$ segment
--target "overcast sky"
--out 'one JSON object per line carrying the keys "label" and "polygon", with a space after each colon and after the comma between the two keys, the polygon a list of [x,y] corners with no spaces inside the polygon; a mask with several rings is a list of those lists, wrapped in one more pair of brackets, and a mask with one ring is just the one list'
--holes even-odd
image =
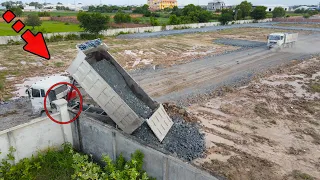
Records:
{"label": "overcast sky", "polygon": [[[289,5],[306,4],[308,5],[319,4],[320,0],[248,0],[251,2],[255,5],[262,4],[278,4]],[[24,0],[28,2],[32,1],[45,2],[56,3],[58,2],[67,3],[82,2],[82,3],[87,5],[94,4],[100,4],[100,0]],[[111,0],[113,1],[107,0],[101,0],[101,3],[104,4],[124,5],[131,4],[146,4],[148,0]],[[186,5],[191,3],[196,5],[200,4],[201,5],[206,5],[210,1],[208,0],[178,0],[178,5]],[[241,3],[242,0],[225,0],[224,2],[228,5],[232,5]],[[4,1],[6,0],[1,0]]]}

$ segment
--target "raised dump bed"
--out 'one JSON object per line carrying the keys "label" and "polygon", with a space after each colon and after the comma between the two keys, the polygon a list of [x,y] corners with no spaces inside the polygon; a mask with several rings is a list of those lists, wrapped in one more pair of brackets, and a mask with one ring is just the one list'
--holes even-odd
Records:
{"label": "raised dump bed", "polygon": [[155,134],[158,139],[162,141],[172,126],[173,122],[166,112],[162,105],[152,100],[144,91],[133,79],[117,62],[108,52],[108,47],[98,39],[77,45],[78,53],[75,59],[67,70],[78,83],[123,131],[130,134],[139,127],[146,121],[149,126]]}

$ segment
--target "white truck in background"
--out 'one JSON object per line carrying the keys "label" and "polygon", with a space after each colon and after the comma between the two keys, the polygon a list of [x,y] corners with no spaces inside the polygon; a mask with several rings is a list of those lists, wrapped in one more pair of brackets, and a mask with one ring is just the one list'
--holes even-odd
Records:
{"label": "white truck in background", "polygon": [[273,33],[269,35],[267,39],[268,39],[267,46],[270,49],[275,48],[279,48],[281,49],[287,47],[293,47],[298,40],[298,33]]}

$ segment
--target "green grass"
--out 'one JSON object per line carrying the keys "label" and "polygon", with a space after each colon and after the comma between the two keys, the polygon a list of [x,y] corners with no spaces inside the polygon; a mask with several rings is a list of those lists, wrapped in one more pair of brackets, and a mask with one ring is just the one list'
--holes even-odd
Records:
{"label": "green grass", "polygon": [[[48,21],[43,21],[41,26],[40,27],[36,27],[36,29],[43,29],[47,32],[46,33],[66,32],[77,32],[82,31],[80,27],[76,24],[74,24],[64,25],[66,24],[62,22]],[[12,24],[11,22],[10,24],[4,23],[0,23],[0,36],[6,36],[15,35],[19,35],[11,28]],[[18,34],[22,34],[23,33],[25,29],[32,29],[32,27],[28,26]]]}
{"label": "green grass", "polygon": [[[140,19],[142,24],[149,24],[150,22],[150,17],[142,17],[138,18]],[[160,17],[155,19],[159,19],[158,20],[161,26],[162,23],[163,24],[168,24],[169,20],[169,18],[162,18]]]}

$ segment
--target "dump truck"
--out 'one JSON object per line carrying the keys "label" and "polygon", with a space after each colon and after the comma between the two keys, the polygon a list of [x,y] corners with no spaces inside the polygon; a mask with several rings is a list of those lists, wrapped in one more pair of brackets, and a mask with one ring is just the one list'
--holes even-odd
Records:
{"label": "dump truck", "polygon": [[[50,76],[46,77],[43,79],[34,83],[26,89],[26,93],[30,99],[31,101],[33,114],[38,114],[41,116],[45,113],[44,107],[44,99],[45,95],[50,88],[52,86],[57,83],[63,82],[70,83],[71,81],[70,77],[58,75],[53,75],[55,76]],[[70,100],[76,98],[76,93],[75,91],[70,89],[66,84],[59,84],[61,85],[54,86],[50,92],[49,91],[48,96],[46,100],[46,106],[48,111],[51,112],[54,108],[52,102],[53,101],[55,100],[64,98],[65,99],[70,98]]]}
{"label": "dump truck", "polygon": [[268,40],[267,45],[268,48],[270,49],[275,48],[279,48],[281,49],[287,47],[293,47],[298,40],[298,33],[273,33],[269,35],[267,39]]}
{"label": "dump truck", "polygon": [[71,64],[67,71],[73,78],[86,92],[117,125],[121,129],[126,133],[131,134],[145,122],[146,122],[159,140],[162,141],[172,126],[173,122],[165,110],[163,106],[152,99],[134,80],[121,66],[108,51],[108,46],[99,39],[96,39],[77,45],[78,53],[75,59]]}

